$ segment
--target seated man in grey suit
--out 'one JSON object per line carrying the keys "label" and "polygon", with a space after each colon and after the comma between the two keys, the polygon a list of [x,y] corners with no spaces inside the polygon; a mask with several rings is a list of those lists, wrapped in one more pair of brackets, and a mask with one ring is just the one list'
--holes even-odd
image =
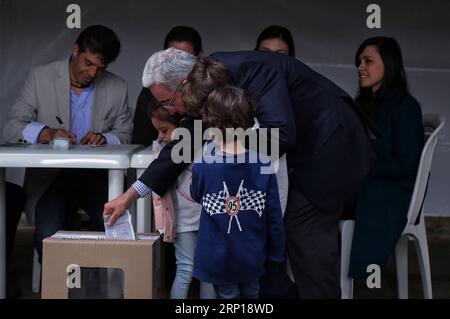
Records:
{"label": "seated man in grey suit", "polygon": [[[6,142],[15,143],[21,138],[30,143],[48,143],[57,137],[66,137],[76,144],[112,144],[129,143],[131,138],[131,117],[128,106],[126,81],[106,71],[107,66],[116,59],[120,51],[120,42],[116,34],[107,27],[96,25],[89,27],[82,31],[73,47],[70,59],[55,62],[32,69],[29,73],[20,95],[10,110],[9,119],[3,130],[3,134]],[[103,205],[108,197],[107,184],[107,174],[104,170],[84,169],[63,169],[59,170],[34,171],[33,179],[38,181],[38,187],[27,194],[31,199],[36,198],[35,215],[35,247],[42,259],[42,240],[59,230],[72,229],[73,214],[79,208],[84,209],[90,216],[92,230],[103,230]],[[26,208],[30,209],[34,207],[29,198]]]}

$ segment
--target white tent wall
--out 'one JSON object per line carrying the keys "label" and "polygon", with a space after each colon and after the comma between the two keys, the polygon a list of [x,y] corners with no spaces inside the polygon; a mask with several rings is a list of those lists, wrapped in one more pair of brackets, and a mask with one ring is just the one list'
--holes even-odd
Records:
{"label": "white tent wall", "polygon": [[[9,109],[19,93],[29,69],[34,66],[69,56],[71,47],[80,30],[67,28],[66,20],[70,13],[65,12],[68,5],[74,3],[81,7],[81,28],[94,24],[104,24],[116,31],[122,41],[122,52],[118,59],[109,69],[126,79],[129,84],[129,108],[134,108],[141,85],[140,81],[142,69],[149,55],[162,48],[164,36],[174,25],[191,25],[201,32],[205,52],[253,49],[258,33],[269,24],[280,24],[290,28],[296,44],[297,58],[331,79],[351,95],[356,94],[357,78],[353,63],[354,54],[358,45],[366,38],[377,35],[387,35],[395,37],[402,47],[411,90],[422,106],[424,113],[440,112],[450,121],[450,35],[450,1],[444,0],[376,1],[293,0],[225,1],[200,0],[180,1],[131,0],[127,1],[88,0],[48,0],[36,1],[14,0],[0,0],[0,128],[5,123]],[[446,125],[436,149],[426,206],[427,215],[450,216],[450,126]],[[370,3],[377,3],[381,9],[381,29],[369,29],[366,25],[367,14],[366,9]]]}

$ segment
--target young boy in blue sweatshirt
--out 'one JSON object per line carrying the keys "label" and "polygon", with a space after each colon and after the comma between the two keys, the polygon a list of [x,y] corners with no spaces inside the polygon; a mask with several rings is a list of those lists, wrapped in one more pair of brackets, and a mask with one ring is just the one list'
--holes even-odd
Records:
{"label": "young boy in blue sweatshirt", "polygon": [[245,149],[243,141],[230,135],[226,128],[241,128],[245,130],[253,127],[256,107],[252,101],[243,90],[229,86],[214,91],[210,94],[202,110],[202,119],[205,126],[216,130],[213,136],[214,148],[209,147],[211,152],[204,152],[201,161],[194,164],[192,171],[191,197],[202,205],[202,210],[195,254],[193,275],[201,281],[213,283],[218,298],[227,299],[256,299],[259,295],[259,280],[265,270],[265,264],[270,261],[275,262],[283,262],[285,254],[285,234],[275,173],[267,156]]}

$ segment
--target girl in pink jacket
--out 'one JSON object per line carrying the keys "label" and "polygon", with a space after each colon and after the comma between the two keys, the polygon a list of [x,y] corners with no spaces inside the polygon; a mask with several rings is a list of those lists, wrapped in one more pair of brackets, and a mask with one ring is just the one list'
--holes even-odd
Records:
{"label": "girl in pink jacket", "polygon": [[[171,290],[171,299],[183,299],[187,298],[190,284],[192,280],[193,264],[194,255],[201,210],[202,206],[193,201],[190,195],[191,165],[178,178],[175,185],[162,197],[152,192],[155,221],[155,228],[163,235],[164,241],[173,243],[175,247],[175,254],[177,267],[174,281]],[[172,132],[178,127],[182,117],[178,114],[174,115],[169,114],[168,109],[160,104],[151,111],[151,120],[153,125],[158,131],[159,135],[158,140],[153,143],[153,149],[158,153],[164,145],[171,141]],[[215,292],[213,286],[208,283],[200,283],[200,298],[205,299],[210,299],[215,298]]]}

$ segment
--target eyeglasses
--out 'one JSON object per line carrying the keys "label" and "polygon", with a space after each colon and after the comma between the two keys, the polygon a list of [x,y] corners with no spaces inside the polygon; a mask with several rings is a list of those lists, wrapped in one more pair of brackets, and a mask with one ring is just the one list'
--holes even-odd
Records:
{"label": "eyeglasses", "polygon": [[166,101],[168,100],[166,100],[159,102],[163,105],[162,107],[167,110],[172,111],[177,109],[173,106],[172,107],[172,103],[177,93],[182,87],[186,82],[186,79],[185,79],[179,83],[175,90],[173,95],[168,102],[167,104]]}
{"label": "eyeglasses", "polygon": [[166,101],[162,101],[159,103],[163,104],[163,108],[167,109],[168,110],[172,110],[176,109],[173,105],[172,107],[172,103],[177,93],[186,82],[186,80],[183,80],[183,81],[179,83],[175,90],[173,95],[168,102],[169,103],[166,103],[167,99]]}

